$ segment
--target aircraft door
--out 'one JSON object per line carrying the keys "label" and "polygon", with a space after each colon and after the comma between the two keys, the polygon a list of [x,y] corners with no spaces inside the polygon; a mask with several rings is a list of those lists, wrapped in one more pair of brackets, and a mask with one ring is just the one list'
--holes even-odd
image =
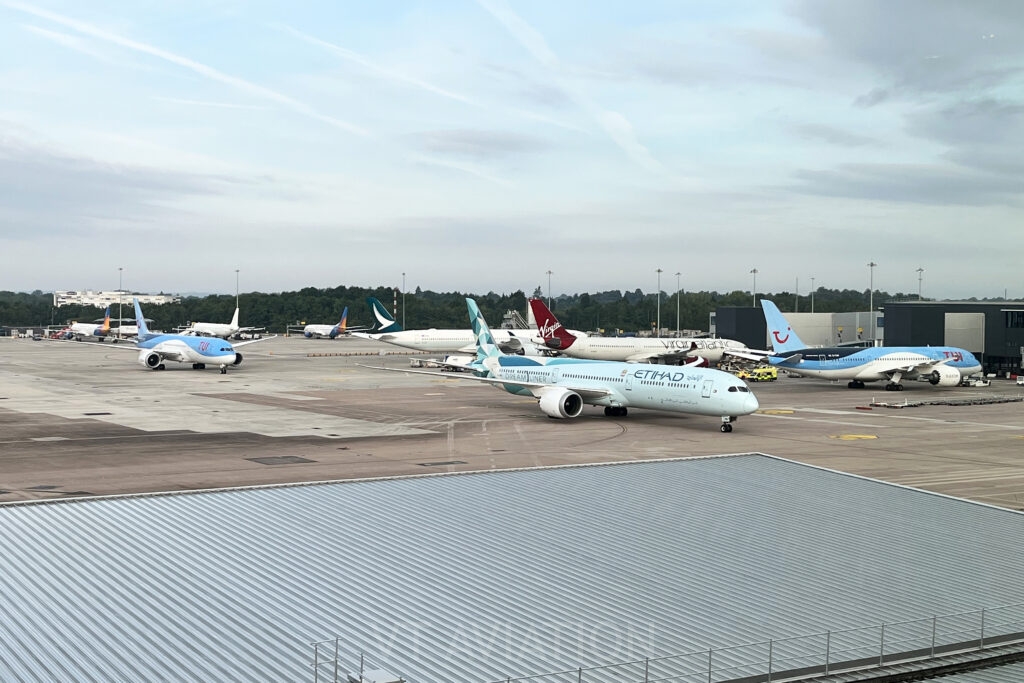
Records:
{"label": "aircraft door", "polygon": [[713,380],[704,380],[702,390],[702,397],[706,398],[710,398],[711,396],[713,385]]}

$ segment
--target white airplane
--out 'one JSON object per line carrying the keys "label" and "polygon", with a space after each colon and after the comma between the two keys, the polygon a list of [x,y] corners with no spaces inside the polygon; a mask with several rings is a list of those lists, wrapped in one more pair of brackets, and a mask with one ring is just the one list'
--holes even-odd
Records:
{"label": "white airplane", "polygon": [[722,432],[731,432],[738,416],[751,414],[759,408],[758,401],[743,381],[728,373],[712,369],[689,366],[668,368],[662,365],[556,358],[535,358],[502,354],[475,302],[467,298],[467,304],[477,342],[476,376],[465,374],[447,374],[396,368],[375,368],[394,371],[439,376],[490,383],[514,394],[535,396],[542,412],[551,418],[574,418],[582,414],[584,404],[602,406],[607,417],[625,417],[629,407],[697,415],[720,416]]}
{"label": "white airplane", "polygon": [[218,337],[222,339],[235,338],[244,333],[250,333],[265,332],[266,328],[246,327],[239,327],[239,308],[236,307],[231,322],[227,324],[219,323],[195,322],[181,332],[181,334],[195,336]]}
{"label": "white airplane", "polygon": [[[222,375],[227,373],[227,367],[240,365],[243,358],[237,347],[273,338],[272,336],[233,344],[218,338],[208,338],[194,335],[153,333],[149,331],[137,299],[133,299],[135,311],[138,335],[134,343],[139,352],[138,361],[143,366],[153,370],[165,370],[165,360],[192,364],[193,369],[203,370],[209,364],[218,366]],[[131,349],[128,345],[119,348]]]}
{"label": "white airplane", "polygon": [[[379,325],[377,332],[371,333],[354,332],[352,336],[361,337],[419,351],[445,353],[476,354],[476,337],[471,329],[438,329],[404,330],[378,300],[368,296],[367,301],[374,313]],[[544,350],[535,329],[495,329],[492,334],[499,348],[504,352],[522,355],[539,355]]]}
{"label": "white airplane", "polygon": [[727,349],[742,350],[748,348],[741,342],[727,339],[707,338],[579,337],[565,330],[541,299],[533,298],[530,303],[542,340],[548,348],[563,356],[591,360],[619,361],[631,363],[688,364],[695,358],[703,359],[708,365],[720,362]]}
{"label": "white airplane", "polygon": [[59,333],[59,338],[81,341],[87,337],[95,338],[102,342],[110,333],[110,307],[108,306],[105,312],[103,324],[98,325],[95,323],[83,323],[73,322],[66,328]]}
{"label": "white airplane", "polygon": [[766,361],[775,367],[793,374],[832,380],[848,380],[847,387],[854,389],[864,388],[865,382],[886,381],[885,390],[890,391],[903,391],[902,379],[926,377],[933,386],[958,386],[963,378],[982,370],[982,366],[972,353],[963,348],[944,346],[858,347],[806,347],[775,304],[765,298],[761,303],[772,342],[773,352],[753,350],[729,353],[747,359]]}
{"label": "white airplane", "polygon": [[340,321],[336,325],[322,324],[307,324],[303,329],[303,335],[307,338],[325,338],[334,339],[340,336],[345,336],[353,332],[362,331],[368,329],[364,327],[347,328],[347,315],[348,309],[346,305],[343,311]]}

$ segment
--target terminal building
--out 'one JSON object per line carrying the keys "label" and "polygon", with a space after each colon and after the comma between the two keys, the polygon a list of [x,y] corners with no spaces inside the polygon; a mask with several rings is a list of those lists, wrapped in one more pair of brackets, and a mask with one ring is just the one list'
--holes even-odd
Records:
{"label": "terminal building", "polygon": [[[797,335],[809,346],[828,346],[857,344],[893,346],[956,346],[972,352],[982,364],[985,373],[1005,376],[1021,372],[1024,353],[1024,301],[893,301],[886,302],[873,314],[867,311],[844,313],[784,313]],[[752,348],[771,349],[762,309],[749,307],[721,307],[712,314],[712,333],[720,337],[738,340]]]}
{"label": "terminal building", "polygon": [[177,295],[155,294],[157,295],[135,293],[125,290],[96,291],[88,290],[55,290],[53,294],[53,303],[54,307],[69,305],[91,306],[101,308],[119,303],[131,305],[133,298],[137,298],[141,304],[152,304],[156,305],[180,303],[183,297]]}

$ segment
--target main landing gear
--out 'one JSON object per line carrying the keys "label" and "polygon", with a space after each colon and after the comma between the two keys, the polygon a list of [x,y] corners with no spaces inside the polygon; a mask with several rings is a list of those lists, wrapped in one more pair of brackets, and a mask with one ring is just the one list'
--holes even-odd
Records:
{"label": "main landing gear", "polygon": [[220,366],[220,374],[225,375],[227,374],[227,366]]}
{"label": "main landing gear", "polygon": [[193,363],[191,367],[195,370],[202,370],[206,367],[204,363]]}
{"label": "main landing gear", "polygon": [[628,412],[628,408],[621,406],[606,406],[604,409],[604,414],[608,417],[623,417],[627,416]]}
{"label": "main landing gear", "polygon": [[722,423],[720,427],[720,431],[724,433],[731,433],[733,430],[732,424],[737,418],[729,416],[722,416]]}
{"label": "main landing gear", "polygon": [[887,384],[885,388],[886,391],[903,391],[904,387],[901,383],[890,382],[892,383]]}
{"label": "main landing gear", "polygon": [[853,380],[848,383],[848,388],[855,389],[861,389],[865,388],[864,382],[859,380]]}

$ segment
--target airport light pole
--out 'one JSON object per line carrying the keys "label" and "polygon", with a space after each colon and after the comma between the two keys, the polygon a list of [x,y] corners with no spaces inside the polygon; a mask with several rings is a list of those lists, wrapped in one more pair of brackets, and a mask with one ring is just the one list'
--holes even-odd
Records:
{"label": "airport light pole", "polygon": [[873,271],[877,264],[872,261],[867,264],[870,273],[869,286],[869,311],[871,327],[871,339],[874,340],[875,336],[874,314],[873,303]]}
{"label": "airport light pole", "polygon": [[236,277],[236,309],[239,308],[239,269],[235,269]]}
{"label": "airport light pole", "polygon": [[406,273],[402,271],[402,326],[404,330],[406,328],[405,307],[405,300],[406,278]]}
{"label": "airport light pole", "polygon": [[677,290],[676,294],[677,304],[677,314],[676,337],[678,338],[680,335],[680,297],[681,289],[680,282],[681,272],[676,272],[677,282]]}
{"label": "airport light pole", "polygon": [[815,277],[811,277],[811,297],[810,301],[811,305],[811,313],[814,313],[814,304],[815,282]]}
{"label": "airport light pole", "polygon": [[753,276],[753,291],[752,295],[753,299],[752,307],[756,308],[756,295],[757,291],[756,284],[756,276],[759,271],[755,266],[750,272]]}
{"label": "airport light pole", "polygon": [[661,268],[656,269],[657,277],[657,292],[656,299],[657,303],[656,308],[656,336],[660,337],[660,296],[661,292],[660,285],[660,278],[663,271]]}
{"label": "airport light pole", "polygon": [[918,300],[921,301],[922,299],[922,283],[923,273],[925,270],[922,266],[915,270],[918,274],[919,285],[918,290]]}
{"label": "airport light pole", "polygon": [[549,269],[546,273],[548,277],[548,300],[547,305],[550,310],[551,307],[551,275],[554,273]]}
{"label": "airport light pole", "polygon": [[121,335],[121,327],[123,324],[121,321],[121,298],[123,294],[123,290],[121,286],[121,274],[124,270],[124,266],[119,265],[118,268],[118,337],[122,336]]}

